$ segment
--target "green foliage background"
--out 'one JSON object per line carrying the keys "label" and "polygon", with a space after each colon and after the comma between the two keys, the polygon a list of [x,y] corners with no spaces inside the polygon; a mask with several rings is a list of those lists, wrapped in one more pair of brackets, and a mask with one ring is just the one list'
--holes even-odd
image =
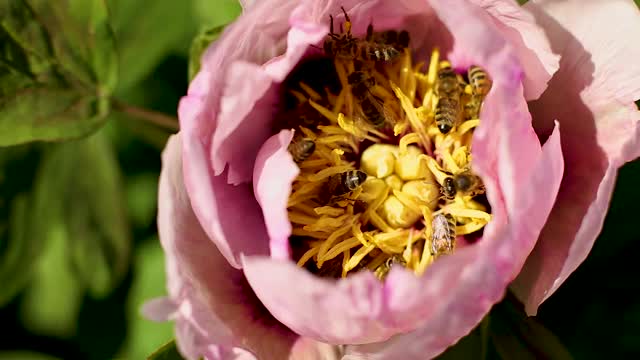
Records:
{"label": "green foliage background", "polygon": [[[186,91],[188,79],[197,69],[197,63],[190,63],[216,35],[219,28],[240,13],[240,6],[233,0],[66,0],[55,3],[41,0],[8,0],[11,4],[28,3],[64,20],[60,28],[43,28],[35,22],[10,23],[0,16],[0,53],[13,62],[0,65],[0,145],[22,143],[29,139],[58,140],[79,139],[65,142],[39,142],[0,148],[0,322],[6,330],[0,338],[0,359],[142,359],[160,349],[155,358],[176,359],[175,347],[170,343],[174,329],[171,323],[155,323],[142,319],[138,311],[145,300],[165,294],[164,256],[158,242],[155,219],[160,154],[170,131],[141,121],[112,105],[109,99],[117,99],[175,117],[178,100]],[[640,292],[635,259],[640,250],[635,205],[639,204],[640,160],[622,167],[604,230],[587,260],[541,308],[538,317],[527,319],[508,296],[476,330],[442,355],[442,359],[491,358],[502,359],[637,357],[640,353]],[[17,41],[20,35],[41,52],[54,55],[35,57]],[[73,36],[69,26],[92,29],[90,38]],[[39,103],[43,93],[54,94],[52,104]],[[39,96],[17,98],[10,96],[24,90]],[[36,123],[31,116],[34,106],[41,110]],[[0,4],[0,15],[16,10]],[[53,39],[49,45],[42,39],[48,29]],[[28,58],[28,66],[16,70],[17,63]],[[32,132],[33,123],[40,127]]]}

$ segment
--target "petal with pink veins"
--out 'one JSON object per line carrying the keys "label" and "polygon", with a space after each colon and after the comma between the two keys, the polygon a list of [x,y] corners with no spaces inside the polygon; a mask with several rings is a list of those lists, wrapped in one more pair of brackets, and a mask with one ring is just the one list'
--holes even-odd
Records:
{"label": "petal with pink veins", "polygon": [[535,16],[537,21],[545,30],[551,42],[554,52],[561,55],[560,68],[551,81],[547,90],[540,99],[530,104],[536,131],[543,136],[549,133],[555,118],[561,123],[563,153],[565,157],[565,174],[555,207],[542,233],[539,241],[521,273],[512,286],[515,293],[525,304],[528,314],[535,314],[539,305],[553,293],[587,256],[601,230],[611,197],[618,168],[623,164],[640,156],[640,113],[632,102],[640,97],[640,67],[629,64],[629,59],[640,58],[640,51],[629,34],[640,34],[640,12],[631,0],[594,0],[584,1],[572,0],[568,1],[529,1],[526,6]]}

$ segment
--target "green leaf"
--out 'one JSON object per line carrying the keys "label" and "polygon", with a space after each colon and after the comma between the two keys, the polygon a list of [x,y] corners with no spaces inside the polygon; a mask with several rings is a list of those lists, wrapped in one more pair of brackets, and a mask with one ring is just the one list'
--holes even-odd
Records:
{"label": "green leaf", "polygon": [[42,174],[36,189],[36,207],[34,213],[34,227],[41,236],[46,236],[50,229],[56,227],[59,218],[66,235],[67,245],[75,275],[94,297],[102,297],[108,294],[120,281],[127,269],[131,244],[129,227],[126,219],[124,194],[121,185],[120,172],[113,150],[102,131],[89,138],[58,145],[49,152],[43,163]]}
{"label": "green leaf", "polygon": [[174,322],[156,323],[142,317],[140,311],[143,304],[153,298],[166,295],[166,276],[163,270],[165,266],[164,253],[156,236],[145,240],[136,251],[133,282],[129,294],[127,306],[127,312],[129,320],[128,324],[127,339],[121,354],[118,358],[129,359],[142,359],[173,337]]}
{"label": "green leaf", "polygon": [[30,193],[40,156],[38,150],[32,146],[23,145],[9,148],[0,148],[0,285],[0,307],[11,299],[26,286],[33,274],[34,266],[41,253],[42,239],[29,236],[30,225],[32,214],[32,199]]}
{"label": "green leaf", "polygon": [[199,24],[194,19],[192,0],[183,1],[167,0],[108,0],[110,7],[113,11],[113,23],[119,50],[120,60],[120,75],[119,90],[127,89],[134,85],[148,75],[167,54],[174,52],[187,52],[189,41],[197,31]]}
{"label": "green leaf", "polygon": [[490,332],[491,341],[501,358],[505,360],[516,359],[520,360],[533,359],[546,359],[569,360],[573,357],[556,336],[533,317],[527,317],[522,308],[512,296],[508,296],[505,300],[495,306],[491,311]]}
{"label": "green leaf", "polygon": [[[83,294],[82,284],[77,282],[70,264],[70,255],[67,249],[67,236],[62,219],[54,214],[49,214],[55,216],[55,219],[49,219],[51,224],[47,229],[42,247],[42,255],[36,265],[34,276],[24,294],[20,307],[21,318],[25,327],[30,333],[67,338],[76,333],[78,317]],[[37,225],[32,222],[31,227]]]}
{"label": "green leaf", "polygon": [[115,87],[117,80],[117,59],[112,31],[109,24],[107,8],[103,0],[8,0],[0,3],[0,147],[38,140],[58,140],[76,138],[94,131],[102,124],[109,111],[108,97]]}
{"label": "green leaf", "polygon": [[158,349],[146,359],[148,360],[185,360],[180,354],[177,349],[176,344],[174,339]]}
{"label": "green leaf", "polygon": [[200,69],[201,57],[204,52],[209,45],[216,40],[224,29],[226,25],[221,25],[201,31],[193,40],[190,48],[189,65],[189,80],[192,80]]}

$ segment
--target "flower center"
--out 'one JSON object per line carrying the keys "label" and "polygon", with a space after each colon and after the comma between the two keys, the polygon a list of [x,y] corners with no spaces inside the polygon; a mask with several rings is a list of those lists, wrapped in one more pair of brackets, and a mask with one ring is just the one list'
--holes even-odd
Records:
{"label": "flower center", "polygon": [[281,128],[294,128],[294,138],[289,149],[300,170],[288,202],[288,212],[292,227],[291,245],[296,263],[321,276],[344,277],[353,272],[367,269],[383,280],[392,266],[403,266],[420,276],[437,257],[449,255],[458,247],[470,243],[472,236],[491,220],[481,179],[472,172],[471,146],[474,129],[479,123],[480,106],[491,86],[491,80],[483,69],[474,65],[462,73],[455,72],[446,60],[441,60],[439,50],[434,48],[427,67],[424,63],[413,64],[407,31],[389,31],[374,33],[371,25],[363,39],[352,38],[348,21],[347,32],[329,35],[324,47],[326,57],[319,61],[330,62],[339,86],[332,86],[329,72],[324,72],[319,83],[313,71],[300,72],[301,81],[288,81],[286,90],[295,104],[279,116]]}

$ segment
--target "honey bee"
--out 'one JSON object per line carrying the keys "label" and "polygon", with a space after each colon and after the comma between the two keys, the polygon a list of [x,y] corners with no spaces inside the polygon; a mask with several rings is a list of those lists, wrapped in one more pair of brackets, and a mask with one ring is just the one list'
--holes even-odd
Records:
{"label": "honey bee", "polygon": [[442,193],[444,198],[448,200],[453,200],[457,192],[457,190],[455,186],[455,182],[453,177],[446,177],[443,182],[441,189],[441,193]]}
{"label": "honey bee", "polygon": [[397,254],[390,257],[382,264],[374,270],[374,273],[377,278],[383,281],[394,266],[403,266],[407,264],[404,259],[401,255]]}
{"label": "honey bee", "polygon": [[431,256],[437,256],[449,254],[453,251],[455,245],[456,231],[455,233],[456,220],[449,214],[438,214],[434,216],[432,223],[431,252]]}
{"label": "honey bee", "polygon": [[344,8],[341,7],[345,17],[345,28],[344,33],[340,24],[340,34],[334,33],[333,18],[330,14],[330,31],[322,46],[326,54],[333,57],[344,60],[386,61],[391,61],[400,55],[400,51],[390,45],[383,43],[378,43],[364,39],[359,39],[352,36],[351,29],[351,22],[349,17]]}
{"label": "honey bee", "polygon": [[410,41],[409,34],[405,29],[399,32],[395,30],[388,30],[374,33],[372,24],[370,24],[367,29],[367,31],[365,39],[374,43],[380,44],[384,44],[388,45],[393,46],[396,50],[401,51],[408,47]]}
{"label": "honey bee", "polygon": [[444,198],[448,200],[453,200],[457,192],[461,192],[465,195],[475,196],[484,193],[484,186],[480,178],[468,171],[466,171],[452,177],[448,177],[444,179],[441,190]]}
{"label": "honey bee", "polygon": [[363,184],[367,177],[366,173],[359,170],[351,170],[330,176],[326,184],[326,192],[325,194],[331,197],[336,197],[344,195],[359,188]]}
{"label": "honey bee", "polygon": [[435,110],[435,119],[436,125],[442,134],[447,134],[452,128],[458,124],[461,113],[460,103],[459,98],[445,96],[439,98]]}
{"label": "honey bee", "polygon": [[354,96],[359,102],[365,119],[377,128],[383,128],[388,118],[393,118],[392,110],[387,108],[383,99],[380,98],[373,94],[371,90],[376,84],[374,77],[362,71],[355,71],[348,76],[348,81],[352,88],[352,92]]}
{"label": "honey bee", "polygon": [[481,99],[485,97],[491,89],[492,85],[492,81],[488,75],[485,70],[478,66],[473,65],[468,69],[468,73],[469,82],[472,88],[473,95],[477,96]]}
{"label": "honey bee", "polygon": [[492,86],[492,81],[486,72],[480,67],[472,65],[467,72],[472,91],[471,97],[469,101],[465,106],[465,114],[466,118],[471,119],[478,118],[483,100],[490,90]]}
{"label": "honey bee", "polygon": [[288,150],[296,163],[301,163],[312,155],[315,150],[316,146],[314,141],[308,138],[304,138],[301,136],[296,136],[288,146]]}
{"label": "honey bee", "polygon": [[435,86],[435,94],[441,98],[444,97],[459,99],[462,92],[461,84],[455,71],[449,66],[444,66],[438,70],[436,83]]}

